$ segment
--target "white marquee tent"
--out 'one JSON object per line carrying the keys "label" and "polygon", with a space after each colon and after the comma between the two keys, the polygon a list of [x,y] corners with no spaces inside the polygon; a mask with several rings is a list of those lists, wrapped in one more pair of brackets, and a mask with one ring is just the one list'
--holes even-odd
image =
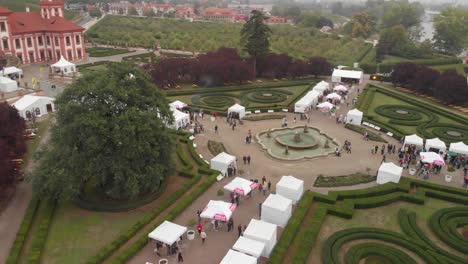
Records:
{"label": "white marquee tent", "polygon": [[233,246],[233,249],[240,252],[253,256],[257,258],[261,256],[264,250],[265,246],[266,245],[262,242],[261,242],[242,236],[241,235]]}
{"label": "white marquee tent", "polygon": [[257,187],[257,183],[251,181],[240,177],[235,177],[231,182],[224,186],[224,189],[230,191],[230,192],[234,192],[241,195],[246,195],[256,188]]}
{"label": "white marquee tent", "polygon": [[447,148],[445,142],[444,142],[438,138],[435,138],[431,139],[427,139],[425,145],[425,149],[426,151],[430,151],[431,148],[440,151],[438,152],[443,151],[445,152]]}
{"label": "white marquee tent", "polygon": [[5,67],[2,72],[2,75],[5,76],[13,75],[17,74],[20,78],[23,76],[23,70],[16,67]]}
{"label": "white marquee tent", "polygon": [[333,91],[341,92],[345,92],[348,91],[348,87],[347,87],[343,85],[336,85],[338,86],[334,87]]}
{"label": "white marquee tent", "polygon": [[311,91],[310,91],[303,97],[295,103],[295,107],[294,111],[297,113],[304,113],[310,110],[318,101],[320,94],[318,91],[313,90]]}
{"label": "white marquee tent", "polygon": [[190,118],[189,114],[182,112],[174,108],[170,110],[173,112],[174,121],[172,125],[169,125],[169,127],[177,130],[178,129],[184,128],[186,125],[190,124]]}
{"label": "white marquee tent", "polygon": [[173,244],[187,231],[187,227],[182,226],[168,221],[164,221],[164,222],[151,232],[148,236],[150,238],[164,243],[168,245],[172,245]]}
{"label": "white marquee tent", "polygon": [[361,125],[362,120],[363,116],[363,112],[362,112],[355,108],[349,111],[348,112],[346,116],[346,123],[348,123],[354,125]]}
{"label": "white marquee tent", "polygon": [[228,154],[224,152],[223,152],[211,159],[210,163],[210,167],[211,169],[220,171],[224,176],[226,172],[230,165],[236,167],[236,157]]}
{"label": "white marquee tent", "polygon": [[391,162],[387,162],[389,163],[382,163],[378,171],[377,178],[376,182],[379,184],[384,184],[390,182],[398,183],[401,177],[403,170],[403,168],[398,166]]}
{"label": "white marquee tent", "polygon": [[61,57],[56,63],[55,63],[50,66],[54,73],[62,73],[65,75],[74,74],[72,73],[76,72],[76,65],[68,61],[62,56]]}
{"label": "white marquee tent", "polygon": [[449,147],[449,151],[464,155],[468,155],[468,145],[467,145],[462,142],[457,142],[455,143],[451,143]]}
{"label": "white marquee tent", "polygon": [[220,201],[210,200],[206,207],[203,210],[200,216],[202,218],[206,218],[216,220],[224,221],[228,221],[231,217],[233,212],[236,208],[236,204],[234,203],[229,203],[222,201]]}
{"label": "white marquee tent", "polygon": [[341,100],[342,96],[336,93],[331,93],[326,96],[327,99],[336,100]]}
{"label": "white marquee tent", "polygon": [[21,117],[28,119],[31,117],[32,113],[39,117],[47,114],[50,112],[55,112],[54,98],[42,96],[32,95],[25,95],[20,99],[12,104],[18,111]]}
{"label": "white marquee tent", "polygon": [[232,106],[228,108],[228,114],[232,112],[238,113],[240,119],[242,119],[245,115],[245,107],[237,103]]}
{"label": "white marquee tent", "polygon": [[220,264],[257,264],[257,258],[250,256],[240,252],[235,251],[230,249],[228,252],[221,261]]}
{"label": "white marquee tent", "polygon": [[438,153],[432,152],[420,152],[420,158],[423,163],[435,164],[436,165],[445,165],[445,162],[443,158]]}
{"label": "white marquee tent", "polygon": [[410,145],[414,145],[418,147],[423,148],[423,139],[415,134],[407,136],[405,136],[404,141],[404,142],[403,146]]}
{"label": "white marquee tent", "polygon": [[334,69],[331,79],[333,83],[339,83],[343,82],[347,79],[351,79],[357,81],[359,84],[362,83],[364,74],[363,73],[362,71],[343,70],[341,69]]}
{"label": "white marquee tent", "polygon": [[4,77],[0,77],[0,92],[12,92],[18,90],[18,86],[16,81],[11,80],[10,78]]}
{"label": "white marquee tent", "polygon": [[317,108],[328,111],[334,107],[335,107],[335,105],[329,102],[323,102],[319,104],[318,103]]}
{"label": "white marquee tent", "polygon": [[243,234],[245,237],[264,243],[265,247],[262,253],[262,257],[269,257],[277,241],[277,226],[273,224],[260,220],[252,219]]}
{"label": "white marquee tent", "polygon": [[280,180],[276,185],[276,193],[284,197],[292,200],[294,205],[295,204],[299,201],[302,196],[304,192],[304,181],[296,178],[292,176],[283,176]]}
{"label": "white marquee tent", "polygon": [[290,218],[292,214],[292,200],[284,197],[278,194],[270,194],[266,200],[263,203],[261,207],[261,220],[277,225],[281,227],[285,227]]}
{"label": "white marquee tent", "polygon": [[181,109],[187,106],[188,105],[178,100],[175,101],[169,104],[171,110],[172,109]]}

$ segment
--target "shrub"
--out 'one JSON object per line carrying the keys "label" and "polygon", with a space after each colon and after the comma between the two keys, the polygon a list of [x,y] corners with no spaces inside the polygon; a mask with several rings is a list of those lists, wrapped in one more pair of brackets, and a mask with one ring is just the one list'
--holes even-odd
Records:
{"label": "shrub", "polygon": [[213,156],[215,156],[223,152],[226,152],[225,148],[223,143],[215,141],[209,140],[207,144],[208,144],[208,148],[210,152]]}
{"label": "shrub", "polygon": [[48,236],[50,226],[56,206],[56,201],[48,200],[44,200],[39,210],[44,210],[42,213],[42,219],[40,219],[39,225],[36,233],[32,235],[31,247],[27,257],[27,263],[40,263],[42,254],[42,251],[47,239],[47,234]]}
{"label": "shrub", "polygon": [[316,187],[329,187],[348,186],[365,183],[371,182],[376,180],[376,176],[371,176],[367,174],[360,173],[357,173],[348,175],[340,176],[320,176],[315,180],[314,185]]}
{"label": "shrub", "polygon": [[224,196],[224,190],[222,189],[218,189],[217,192],[217,196]]}
{"label": "shrub", "polygon": [[267,114],[263,115],[252,115],[244,117],[243,120],[254,121],[268,120],[275,119],[282,119],[287,115],[283,114]]}
{"label": "shrub", "polygon": [[90,57],[100,57],[111,56],[128,53],[133,52],[135,52],[127,49],[119,49],[100,47],[93,47],[86,49],[86,50]]}

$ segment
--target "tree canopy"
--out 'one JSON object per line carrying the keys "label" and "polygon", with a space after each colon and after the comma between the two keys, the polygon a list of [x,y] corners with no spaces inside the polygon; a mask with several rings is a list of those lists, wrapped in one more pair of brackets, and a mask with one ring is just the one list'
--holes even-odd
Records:
{"label": "tree canopy", "polygon": [[434,36],[434,47],[438,49],[448,53],[457,54],[461,52],[468,47],[468,10],[464,9],[451,8],[447,8],[442,10],[440,14],[434,18],[435,35]]}
{"label": "tree canopy", "polygon": [[5,102],[0,103],[0,174],[0,189],[5,185],[12,184],[19,171],[18,164],[11,161],[14,159],[21,158],[26,151],[26,147],[24,135],[25,129],[25,123],[24,119],[20,117],[18,112],[16,109]]}
{"label": "tree canopy", "polygon": [[351,21],[347,23],[344,29],[353,37],[361,37],[365,38],[369,37],[372,32],[374,29],[374,24],[375,24],[372,17],[366,12],[361,12],[363,13],[358,13],[353,15]]}
{"label": "tree canopy", "polygon": [[39,167],[31,177],[33,188],[40,195],[50,195],[55,198],[68,198],[79,195],[85,183],[104,192],[108,196],[116,198],[132,198],[144,193],[156,190],[160,185],[163,179],[171,173],[173,167],[172,156],[172,142],[169,130],[165,127],[165,122],[172,122],[173,118],[168,106],[168,102],[158,89],[152,84],[148,76],[135,65],[121,64],[110,64],[108,68],[85,75],[67,88],[56,100],[58,109],[56,125],[52,128],[51,143],[41,156]]}
{"label": "tree canopy", "polygon": [[383,58],[383,56],[388,54],[393,55],[399,56],[407,58],[419,58],[424,56],[425,51],[420,49],[411,41],[407,32],[403,25],[399,25],[383,30],[380,37],[379,42],[377,46],[377,55],[379,58]]}

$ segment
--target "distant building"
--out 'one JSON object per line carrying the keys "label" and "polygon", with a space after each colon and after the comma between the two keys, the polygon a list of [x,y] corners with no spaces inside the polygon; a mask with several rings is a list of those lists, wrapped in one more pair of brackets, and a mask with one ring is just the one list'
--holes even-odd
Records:
{"label": "distant building", "polygon": [[30,12],[29,7],[26,7],[26,12],[12,12],[7,7],[0,6],[0,51],[18,58],[22,64],[26,64],[47,61],[58,61],[62,55],[69,61],[77,61],[86,59],[84,32],[83,28],[71,22],[64,18],[64,4],[62,0],[39,0],[40,13]]}
{"label": "distant building", "polygon": [[217,21],[230,22],[234,22],[235,13],[231,10],[226,8],[209,8],[205,9],[201,17],[205,20]]}
{"label": "distant building", "polygon": [[281,24],[290,23],[290,22],[286,17],[276,16],[272,16],[268,17],[268,18],[266,22],[269,24]]}

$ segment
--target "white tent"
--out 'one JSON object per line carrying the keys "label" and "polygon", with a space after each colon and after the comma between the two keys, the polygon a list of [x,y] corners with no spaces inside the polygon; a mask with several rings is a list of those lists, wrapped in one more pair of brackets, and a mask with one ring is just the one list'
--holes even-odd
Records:
{"label": "white tent", "polygon": [[236,207],[236,203],[229,203],[222,201],[220,201],[210,200],[206,207],[203,210],[200,216],[200,217],[205,218],[216,220],[224,221],[228,221],[231,218],[232,214]]}
{"label": "white tent", "polygon": [[400,179],[402,174],[403,168],[398,166],[391,162],[387,162],[389,163],[382,163],[378,171],[377,178],[376,182],[379,184],[384,184],[390,182],[398,183]]}
{"label": "white tent", "polygon": [[331,109],[334,107],[335,107],[335,105],[329,102],[323,102],[319,104],[318,103],[317,108],[318,108],[329,111]]}
{"label": "white tent", "polygon": [[12,104],[18,111],[21,117],[25,119],[30,119],[33,113],[38,117],[49,113],[50,112],[55,112],[55,107],[54,103],[55,99],[50,97],[31,95],[25,95],[20,99]]}
{"label": "white tent", "polygon": [[349,111],[348,112],[346,118],[346,123],[352,124],[355,125],[361,125],[362,120],[363,116],[363,112],[362,112],[355,108]]}
{"label": "white tent", "polygon": [[214,170],[220,171],[224,176],[229,166],[232,166],[236,167],[236,157],[228,154],[224,152],[223,152],[211,159],[210,164],[210,168]]}
{"label": "white tent", "polygon": [[259,258],[261,256],[265,247],[265,243],[261,242],[242,236],[241,235],[233,246],[233,249],[240,252]]}
{"label": "white tent", "polygon": [[468,155],[468,145],[467,145],[462,142],[457,142],[455,143],[451,143],[449,147],[449,151],[464,155]]}
{"label": "white tent", "polygon": [[295,110],[293,110],[297,113],[303,113],[309,111],[313,105],[315,105],[318,101],[318,99],[320,95],[321,94],[317,91],[311,90],[313,91],[310,91],[303,97],[295,103]]}
{"label": "white tent", "polygon": [[358,82],[359,84],[362,83],[364,74],[363,73],[362,71],[343,70],[341,69],[334,69],[333,73],[331,78],[332,82],[336,83],[340,83],[345,81],[348,79],[354,80]]}
{"label": "white tent", "polygon": [[278,194],[270,194],[266,200],[263,203],[261,207],[261,220],[277,225],[281,227],[285,227],[290,218],[292,214],[292,200],[284,197]]}
{"label": "white tent", "polygon": [[246,195],[256,188],[257,184],[257,183],[251,181],[240,177],[235,177],[231,182],[224,186],[224,189],[233,192],[237,193],[241,195]]}
{"label": "white tent", "polygon": [[434,149],[438,150],[440,153],[440,151],[444,151],[445,152],[447,148],[445,143],[441,140],[439,138],[435,138],[433,139],[427,139],[425,145],[425,149],[426,151],[430,151],[431,148]]}
{"label": "white tent", "polygon": [[269,257],[277,241],[277,227],[276,225],[260,220],[252,219],[243,234],[245,237],[264,243],[265,247],[262,253],[262,257]]}
{"label": "white tent", "polygon": [[332,90],[340,92],[344,92],[348,91],[348,87],[347,87],[343,85],[339,85],[333,88],[335,89]]}
{"label": "white tent", "polygon": [[232,112],[237,113],[238,113],[240,119],[242,119],[245,115],[245,107],[236,103],[232,106],[228,108],[228,114]]}
{"label": "white tent", "polygon": [[2,72],[3,77],[4,76],[15,75],[17,74],[20,78],[23,76],[23,70],[16,67],[5,67]]}
{"label": "white tent", "polygon": [[421,148],[423,147],[423,139],[415,134],[407,136],[405,136],[404,141],[404,142],[403,146],[408,145],[414,145]]}
{"label": "white tent", "polygon": [[190,118],[189,114],[182,112],[174,108],[170,110],[174,113],[173,114],[174,120],[172,125],[167,126],[174,129],[179,129],[183,128],[189,124],[190,124]]}
{"label": "white tent", "polygon": [[0,77],[0,92],[12,92],[18,90],[18,86],[16,81],[11,80],[10,78],[4,77]]}
{"label": "white tent", "polygon": [[150,238],[164,243],[168,245],[172,245],[173,244],[187,231],[187,227],[182,226],[168,221],[164,221],[164,222],[151,232],[148,236]]}
{"label": "white tent", "polygon": [[444,160],[441,156],[440,154],[433,152],[420,152],[420,158],[423,163],[428,163],[438,165],[445,165],[445,161]]}
{"label": "white tent", "polygon": [[221,261],[220,264],[257,264],[257,258],[250,256],[240,252],[235,251],[230,249],[228,252]]}
{"label": "white tent", "polygon": [[177,100],[169,104],[171,110],[172,109],[181,109],[187,106],[188,105],[180,101]]}
{"label": "white tent", "polygon": [[302,196],[304,192],[304,181],[296,178],[292,176],[283,176],[280,180],[276,185],[276,193],[284,197],[292,200],[294,205],[295,204],[299,201]]}
{"label": "white tent", "polygon": [[331,93],[326,96],[327,99],[336,100],[341,100],[342,96],[336,93]]}
{"label": "white tent", "polygon": [[76,70],[75,64],[72,63],[68,61],[62,56],[61,57],[61,58],[55,63],[50,66],[54,73],[62,73],[66,75],[72,74],[77,71]]}

